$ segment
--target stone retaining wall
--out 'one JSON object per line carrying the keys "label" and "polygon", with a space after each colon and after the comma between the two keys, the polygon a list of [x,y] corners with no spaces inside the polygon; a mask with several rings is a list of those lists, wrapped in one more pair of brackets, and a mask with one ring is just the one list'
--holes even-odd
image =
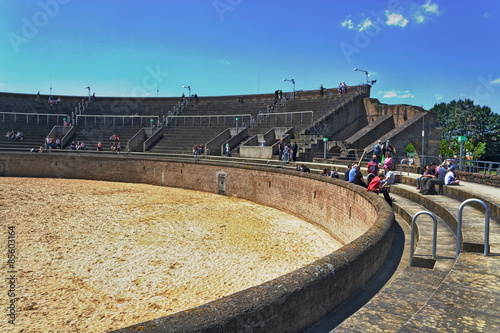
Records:
{"label": "stone retaining wall", "polygon": [[332,254],[293,272],[262,284],[192,309],[116,331],[121,332],[153,331],[158,332],[208,332],[277,331],[300,332],[318,321],[347,299],[357,293],[379,269],[391,247],[394,230],[393,224],[394,216],[382,197],[366,192],[364,188],[331,178],[285,170],[261,167],[233,166],[223,164],[170,161],[147,158],[135,158],[123,155],[101,156],[74,153],[48,154],[11,154],[0,154],[0,163],[3,167],[3,175],[10,177],[52,177],[131,182],[183,188],[218,193],[218,171],[226,174],[226,195],[249,200],[285,211],[300,217],[327,231],[346,245]]}

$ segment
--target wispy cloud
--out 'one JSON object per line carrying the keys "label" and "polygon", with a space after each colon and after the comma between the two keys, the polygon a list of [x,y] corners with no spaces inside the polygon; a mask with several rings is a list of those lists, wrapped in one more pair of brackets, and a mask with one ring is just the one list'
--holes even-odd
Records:
{"label": "wispy cloud", "polygon": [[342,22],[341,21],[341,26],[350,30],[353,30],[354,28],[354,24],[352,20],[351,19],[347,19]]}
{"label": "wispy cloud", "polygon": [[489,19],[487,18],[491,17],[491,14],[487,12],[486,12],[481,16],[485,19]]}
{"label": "wispy cloud", "polygon": [[[397,93],[394,91],[387,91],[389,92],[385,92],[385,95],[384,93],[383,98],[390,98],[397,97]],[[379,92],[382,93],[384,92]]]}
{"label": "wispy cloud", "polygon": [[418,12],[415,15],[414,13],[414,18],[415,22],[419,24],[425,22],[426,18],[425,16]]}
{"label": "wispy cloud", "polygon": [[[368,13],[362,12],[358,14],[359,20],[353,20],[349,14],[345,20],[341,22],[341,26],[349,30],[353,30],[361,32],[373,26],[380,28],[380,26],[396,27],[405,28],[410,23],[421,24],[428,21],[432,17],[440,15],[439,5],[431,0],[427,0],[423,5],[412,3],[400,4],[401,6],[396,10],[382,10],[385,14],[385,19],[379,15],[372,14],[369,18]],[[485,18],[489,17],[489,12],[482,15]]]}
{"label": "wispy cloud", "polygon": [[390,26],[395,26],[404,27],[408,24],[409,20],[401,14],[395,13],[391,13],[391,12],[387,10],[385,11],[386,17],[386,24]]}
{"label": "wispy cloud", "polygon": [[231,62],[220,59],[219,59],[218,63],[222,65],[226,65],[231,66]]}
{"label": "wispy cloud", "polygon": [[416,97],[408,90],[404,91],[400,91],[393,90],[389,91],[379,91],[379,94],[383,94],[382,98],[399,98],[401,99],[412,98]]}
{"label": "wispy cloud", "polygon": [[[496,79],[495,79],[490,82],[492,84],[500,84],[500,77]],[[0,83],[0,88],[2,86]]]}
{"label": "wispy cloud", "polygon": [[435,99],[437,100],[441,100],[445,97],[441,94],[435,94]]}
{"label": "wispy cloud", "polygon": [[429,0],[422,6],[422,7],[426,13],[431,13],[437,15],[439,15],[440,14],[438,6],[436,3],[433,3]]}
{"label": "wispy cloud", "polygon": [[362,21],[362,22],[358,24],[358,31],[363,31],[374,25],[371,19],[369,18],[367,18]]}

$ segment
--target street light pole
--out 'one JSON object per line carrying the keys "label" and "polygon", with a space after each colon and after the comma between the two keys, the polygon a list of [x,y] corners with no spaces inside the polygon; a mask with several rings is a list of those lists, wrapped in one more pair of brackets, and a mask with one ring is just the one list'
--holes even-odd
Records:
{"label": "street light pole", "polygon": [[89,98],[89,102],[90,100],[90,86],[85,86],[84,89],[88,89],[89,94],[88,92],[89,96],[88,94]]}
{"label": "street light pole", "polygon": [[295,80],[293,79],[283,79],[284,82],[291,82],[293,85],[293,89],[292,96],[295,97],[295,91],[296,93],[295,86]]}
{"label": "street light pole", "polygon": [[187,88],[188,90],[189,95],[188,96],[190,99],[191,95],[191,88],[188,84],[188,86],[182,86],[182,88]]}

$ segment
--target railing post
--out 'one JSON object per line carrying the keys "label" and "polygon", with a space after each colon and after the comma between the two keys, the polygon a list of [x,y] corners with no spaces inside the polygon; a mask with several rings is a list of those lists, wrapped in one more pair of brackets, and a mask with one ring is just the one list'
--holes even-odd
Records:
{"label": "railing post", "polygon": [[415,224],[416,218],[420,215],[424,214],[428,215],[433,219],[434,223],[433,231],[432,248],[432,259],[436,259],[436,255],[437,235],[437,219],[435,215],[431,212],[427,211],[421,211],[417,213],[416,213],[412,219],[411,224],[410,250],[409,267],[412,267],[412,262],[414,254],[414,241],[415,233],[414,235]]}
{"label": "railing post", "polygon": [[478,199],[473,198],[464,201],[460,206],[459,209],[457,222],[456,241],[456,258],[457,260],[460,253],[461,243],[461,236],[462,220],[463,220],[462,216],[462,212],[465,205],[469,203],[474,202],[480,203],[484,207],[485,213],[485,221],[484,244],[484,255],[487,256],[489,252],[489,209],[487,205],[483,201]]}

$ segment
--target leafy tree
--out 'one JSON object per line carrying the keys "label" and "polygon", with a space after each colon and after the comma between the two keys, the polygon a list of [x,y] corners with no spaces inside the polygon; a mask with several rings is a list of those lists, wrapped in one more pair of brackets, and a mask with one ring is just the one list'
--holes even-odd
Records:
{"label": "leafy tree", "polygon": [[[471,145],[470,152],[474,152],[476,158],[482,158],[495,161],[500,161],[500,115],[493,113],[489,107],[474,105],[473,101],[469,99],[455,101],[455,99],[449,103],[444,103],[436,104],[430,111],[437,114],[439,124],[443,130],[442,139],[447,141],[446,145],[450,146],[456,136],[466,136]],[[484,151],[481,156],[481,152],[484,145]]]}

